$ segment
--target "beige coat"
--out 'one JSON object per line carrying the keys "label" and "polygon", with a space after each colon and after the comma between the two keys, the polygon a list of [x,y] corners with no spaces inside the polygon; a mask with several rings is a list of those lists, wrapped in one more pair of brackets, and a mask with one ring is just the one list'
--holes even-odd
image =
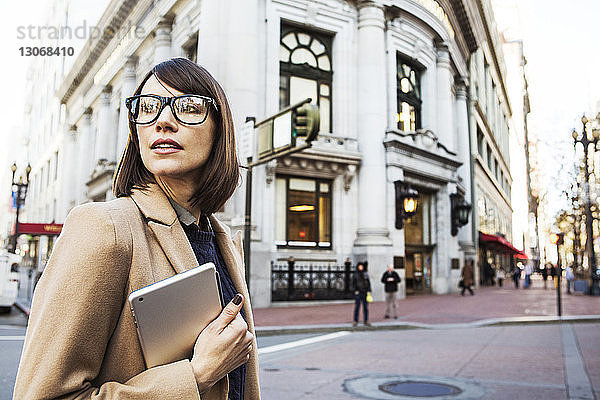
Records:
{"label": "beige coat", "polygon": [[461,277],[462,275],[463,283],[464,287],[469,287],[473,285],[473,269],[472,265],[468,264],[465,264],[462,270]]}
{"label": "beige coat", "polygon": [[[197,260],[175,212],[161,189],[155,184],[144,192],[135,190],[131,196],[104,203],[89,203],[74,208],[69,214],[34,295],[28,327],[14,391],[14,399],[200,399],[190,362],[186,360],[148,369],[145,366],[132,315],[127,303],[127,297],[132,291],[196,266]],[[211,216],[216,239],[235,287],[246,299],[244,307],[250,331],[254,333],[253,317],[245,280],[240,234],[231,240],[230,229]],[[259,399],[258,367],[255,341],[245,379],[245,400]],[[201,398],[226,400],[228,384],[226,376]]]}

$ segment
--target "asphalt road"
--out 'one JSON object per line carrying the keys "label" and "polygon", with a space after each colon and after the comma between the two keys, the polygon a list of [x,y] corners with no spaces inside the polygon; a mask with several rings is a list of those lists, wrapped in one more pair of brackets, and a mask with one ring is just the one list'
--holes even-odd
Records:
{"label": "asphalt road", "polygon": [[265,353],[266,348],[259,346],[261,390],[264,399],[307,399],[348,400],[360,398],[369,399],[409,399],[414,397],[392,394],[383,390],[402,391],[407,394],[415,388],[421,395],[427,390],[455,390],[453,395],[428,397],[432,399],[600,399],[600,349],[597,344],[600,338],[600,324],[594,323],[565,324],[550,324],[497,326],[480,328],[388,331],[366,331],[347,333],[311,344]]}
{"label": "asphalt road", "polygon": [[27,321],[26,316],[14,307],[9,314],[0,314],[0,353],[2,356],[0,358],[0,400],[7,400],[12,398],[13,388],[23,343]]}
{"label": "asphalt road", "polygon": [[[426,330],[368,331],[353,332],[343,331],[328,334],[300,334],[258,337],[260,366],[261,391],[264,399],[325,399],[329,400],[354,399],[404,399],[415,398],[389,394],[390,390],[411,390],[418,384],[418,390],[434,390],[451,388],[456,393],[449,397],[437,396],[429,399],[568,399],[600,399],[600,349],[597,345],[600,338],[600,324],[595,323],[497,326],[481,328]],[[0,315],[0,399],[10,399],[23,341],[25,318],[15,311],[9,315]],[[410,388],[394,385],[400,382],[412,382]],[[428,382],[439,386],[421,386]]]}

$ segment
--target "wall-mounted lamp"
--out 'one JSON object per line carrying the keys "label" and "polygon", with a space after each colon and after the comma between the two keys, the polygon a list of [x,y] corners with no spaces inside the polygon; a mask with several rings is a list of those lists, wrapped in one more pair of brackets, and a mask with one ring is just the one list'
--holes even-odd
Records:
{"label": "wall-mounted lamp", "polygon": [[458,193],[450,193],[451,209],[451,232],[452,236],[457,236],[459,228],[468,224],[469,217],[472,207],[472,205],[466,202],[463,195]]}
{"label": "wall-mounted lamp", "polygon": [[401,181],[395,181],[395,205],[396,209],[395,228],[398,229],[402,229],[403,227],[404,220],[416,214],[418,205],[419,193],[407,184]]}

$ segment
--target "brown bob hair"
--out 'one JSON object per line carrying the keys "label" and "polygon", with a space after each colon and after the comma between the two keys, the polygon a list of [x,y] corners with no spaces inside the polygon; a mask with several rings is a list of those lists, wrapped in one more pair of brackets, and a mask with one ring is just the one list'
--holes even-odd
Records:
{"label": "brown bob hair", "polygon": [[[157,65],[145,75],[133,95],[138,95],[149,78],[153,75],[160,81],[167,85],[187,94],[195,94],[211,97],[217,102],[219,112],[209,108],[215,124],[215,130],[212,148],[209,158],[202,168],[201,185],[189,200],[193,206],[198,206],[204,214],[208,215],[219,210],[232,195],[239,181],[239,165],[236,154],[234,128],[232,114],[225,93],[220,85],[207,70],[195,63],[185,58],[173,58]],[[154,178],[144,165],[141,158],[136,124],[129,120],[129,134],[128,141],[114,176],[113,183],[113,192],[116,197],[123,197],[131,195],[132,189],[139,189],[144,190],[148,188],[149,183],[156,183]]]}

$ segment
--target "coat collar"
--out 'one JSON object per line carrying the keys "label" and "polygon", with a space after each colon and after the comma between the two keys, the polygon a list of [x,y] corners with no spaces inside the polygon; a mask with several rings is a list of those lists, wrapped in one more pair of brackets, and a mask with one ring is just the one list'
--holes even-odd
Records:
{"label": "coat collar", "polygon": [[[198,263],[192,248],[172,206],[163,190],[156,184],[151,183],[145,190],[136,189],[132,190],[131,197],[147,220],[148,224],[176,273],[182,272],[195,267]],[[215,233],[216,240],[232,278],[235,287],[239,290],[245,287],[245,281],[240,270],[243,263],[240,253],[236,250],[232,241],[230,228],[211,215],[209,219]]]}
{"label": "coat collar", "polygon": [[147,189],[143,190],[137,189],[132,190],[131,197],[147,220],[147,224],[153,232],[157,240],[175,272],[178,273],[188,270],[197,266],[197,261],[188,239],[177,217],[176,213],[162,189],[157,184],[149,184]]}
{"label": "coat collar", "polygon": [[149,183],[146,189],[133,189],[131,196],[146,219],[154,221],[164,225],[173,225],[177,219],[177,215],[164,192],[156,183]]}

